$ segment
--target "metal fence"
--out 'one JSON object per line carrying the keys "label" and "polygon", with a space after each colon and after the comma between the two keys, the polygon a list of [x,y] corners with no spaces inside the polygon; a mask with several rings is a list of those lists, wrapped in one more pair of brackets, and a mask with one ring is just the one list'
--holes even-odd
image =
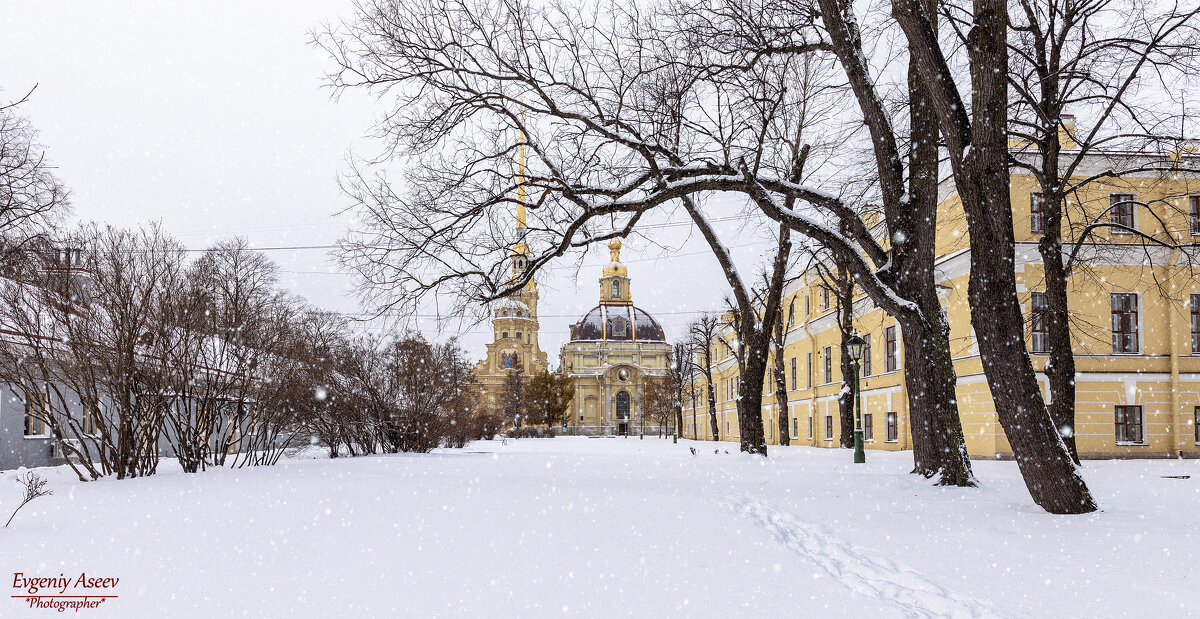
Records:
{"label": "metal fence", "polygon": [[[561,428],[561,435],[566,436],[606,437],[621,436],[619,424],[603,424],[599,425],[574,425]],[[671,427],[661,428],[656,424],[646,424],[644,431],[646,436],[660,436],[671,437]],[[636,437],[642,434],[642,425],[631,422],[625,425],[628,433],[624,436]]]}

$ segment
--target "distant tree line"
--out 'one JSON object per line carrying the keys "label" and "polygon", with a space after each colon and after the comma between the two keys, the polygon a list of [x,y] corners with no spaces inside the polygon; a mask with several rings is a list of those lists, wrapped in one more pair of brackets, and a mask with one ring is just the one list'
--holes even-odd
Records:
{"label": "distant tree line", "polygon": [[184,471],[195,472],[211,466],[273,465],[288,448],[318,443],[333,456],[405,451],[426,452],[438,446],[460,446],[481,434],[475,415],[476,392],[466,354],[454,341],[432,344],[416,333],[386,339],[356,335],[347,318],[317,308],[280,288],[277,265],[240,238],[218,242],[195,257],[155,223],[131,230],[87,224],[8,252],[0,285],[0,377],[25,403],[27,424],[37,424],[36,433],[53,437],[80,479],[139,477],[155,473],[162,455],[176,456]]}

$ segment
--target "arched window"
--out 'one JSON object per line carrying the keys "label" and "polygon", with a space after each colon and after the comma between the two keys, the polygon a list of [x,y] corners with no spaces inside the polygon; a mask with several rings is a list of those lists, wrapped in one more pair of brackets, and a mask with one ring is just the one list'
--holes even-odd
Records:
{"label": "arched window", "polygon": [[612,297],[619,297],[621,293],[620,292],[620,281],[614,279],[612,282]]}
{"label": "arched window", "polygon": [[621,420],[625,420],[629,419],[630,413],[630,394],[626,391],[619,391],[616,397],[616,417]]}

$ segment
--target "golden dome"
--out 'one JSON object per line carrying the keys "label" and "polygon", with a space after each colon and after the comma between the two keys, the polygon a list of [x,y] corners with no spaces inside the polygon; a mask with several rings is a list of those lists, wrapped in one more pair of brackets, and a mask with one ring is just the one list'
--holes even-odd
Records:
{"label": "golden dome", "polygon": [[611,263],[603,269],[603,276],[614,276],[628,277],[627,268],[620,261],[620,251],[622,244],[619,239],[614,239],[608,243]]}

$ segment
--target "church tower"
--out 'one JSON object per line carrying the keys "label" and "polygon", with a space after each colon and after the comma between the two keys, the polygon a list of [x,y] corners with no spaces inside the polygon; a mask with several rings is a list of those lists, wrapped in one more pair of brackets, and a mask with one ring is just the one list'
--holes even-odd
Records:
{"label": "church tower", "polygon": [[[539,324],[537,310],[539,295],[535,281],[531,278],[522,288],[506,298],[494,303],[492,309],[493,342],[487,345],[487,357],[476,365],[475,375],[482,388],[487,405],[494,413],[499,413],[500,392],[510,372],[515,371],[527,377],[548,369],[548,355],[540,349],[538,340]],[[509,284],[518,281],[529,267],[530,249],[526,242],[526,205],[524,136],[522,135],[518,150],[518,180],[517,189],[516,240],[512,246]]]}

